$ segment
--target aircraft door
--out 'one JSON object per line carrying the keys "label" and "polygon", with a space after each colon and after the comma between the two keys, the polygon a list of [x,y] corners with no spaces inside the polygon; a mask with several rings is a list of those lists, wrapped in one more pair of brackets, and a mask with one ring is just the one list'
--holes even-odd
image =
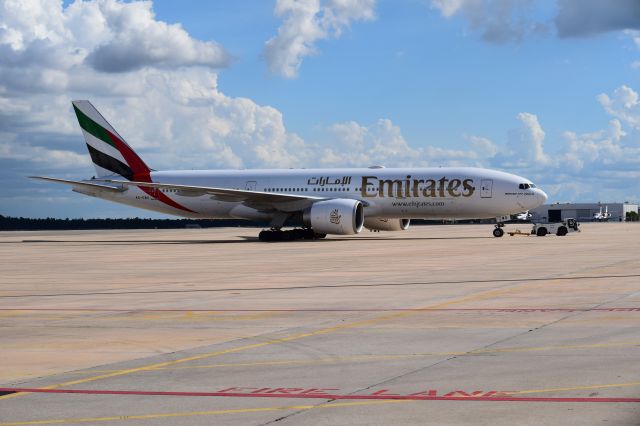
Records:
{"label": "aircraft door", "polygon": [[488,179],[485,179],[481,180],[481,198],[491,198],[492,196],[492,192],[493,180]]}
{"label": "aircraft door", "polygon": [[252,191],[256,191],[257,186],[257,182],[255,181],[247,181],[245,187],[246,190]]}

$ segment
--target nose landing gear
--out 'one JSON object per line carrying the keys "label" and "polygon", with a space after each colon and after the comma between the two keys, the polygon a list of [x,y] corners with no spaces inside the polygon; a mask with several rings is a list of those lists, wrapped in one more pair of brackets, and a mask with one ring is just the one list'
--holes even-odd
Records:
{"label": "nose landing gear", "polygon": [[503,223],[499,223],[497,224],[496,224],[494,229],[493,232],[493,236],[498,238],[503,236],[504,234],[504,230],[501,228],[505,227]]}

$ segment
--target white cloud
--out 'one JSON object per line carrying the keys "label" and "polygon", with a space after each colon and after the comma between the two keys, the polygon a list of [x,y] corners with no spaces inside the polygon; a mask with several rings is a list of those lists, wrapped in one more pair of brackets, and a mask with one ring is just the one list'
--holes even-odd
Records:
{"label": "white cloud", "polygon": [[278,34],[265,43],[264,53],[270,72],[286,78],[296,78],[304,57],[315,54],[317,41],[331,37],[339,37],[344,29],[349,27],[351,22],[373,20],[375,16],[374,9],[376,0],[278,0],[274,12],[276,16],[284,20],[278,30]]}
{"label": "white cloud", "polygon": [[640,30],[625,30],[624,33],[626,35],[633,41],[634,45],[638,48],[640,48]]}
{"label": "white cloud", "polygon": [[631,88],[625,85],[623,85],[614,90],[612,96],[603,93],[597,96],[597,99],[607,113],[619,119],[623,122],[635,128],[640,128],[640,103],[638,93]]}
{"label": "white cloud", "polygon": [[531,20],[530,12],[532,0],[432,0],[431,5],[445,17],[450,18],[457,14],[462,15],[468,22],[471,30],[480,34],[483,40],[492,43],[502,43],[519,41],[526,35],[532,33],[547,33],[547,24]]}
{"label": "white cloud", "polygon": [[5,159],[36,163],[36,165],[45,165],[49,168],[58,169],[67,169],[76,167],[80,164],[89,165],[90,163],[88,156],[64,150],[52,149],[48,149],[38,146],[32,146],[24,144],[14,144],[4,142],[0,144],[0,158]]}
{"label": "white cloud", "polygon": [[608,124],[608,128],[592,132],[579,134],[572,131],[565,131],[562,135],[565,141],[565,146],[555,153],[555,161],[542,166],[548,167],[553,166],[560,173],[575,172],[575,176],[584,177],[592,173],[595,175],[602,174],[613,176],[614,173],[619,173],[618,177],[627,176],[629,172],[636,173],[640,165],[640,148],[628,132],[624,130],[623,125],[618,119],[611,119]]}
{"label": "white cloud", "polygon": [[321,164],[327,166],[350,166],[357,167],[377,165],[382,165],[390,167],[419,167],[449,165],[479,165],[482,159],[491,155],[486,152],[496,149],[488,139],[473,137],[469,138],[473,147],[469,149],[454,150],[432,146],[420,147],[412,147],[404,138],[400,128],[388,119],[380,119],[368,127],[352,121],[334,124],[328,128],[328,135],[321,151]]}
{"label": "white cloud", "polygon": [[485,165],[507,170],[532,179],[541,186],[556,200],[568,201],[591,200],[606,198],[610,200],[637,200],[640,195],[637,183],[640,167],[640,146],[634,138],[637,133],[625,129],[625,124],[616,118],[609,121],[607,128],[593,132],[579,133],[567,130],[561,136],[564,143],[552,152],[546,152],[544,148],[546,133],[535,114],[521,113],[516,116],[520,126],[509,131],[506,144],[498,147],[498,151],[495,156],[487,159]]}
{"label": "white cloud", "polygon": [[499,155],[503,165],[512,168],[530,168],[536,165],[548,165],[551,161],[549,157],[545,152],[544,148],[545,132],[539,122],[538,117],[534,114],[526,112],[521,112],[516,117],[519,122],[519,127],[509,130],[507,144],[505,148]]}
{"label": "white cloud", "polygon": [[465,0],[432,0],[432,7],[439,9],[443,16],[448,18],[452,16],[459,11],[465,2]]}
{"label": "white cloud", "polygon": [[170,25],[164,22],[156,21],[151,6],[151,2],[143,2],[124,4],[104,0],[95,4],[99,8],[103,18],[101,22],[104,33],[98,37],[106,40],[99,45],[87,56],[86,61],[95,69],[107,72],[125,72],[148,66],[174,68],[172,67],[198,65],[218,68],[227,66],[230,58],[226,51],[218,44],[210,41],[206,42],[192,39],[179,24]]}
{"label": "white cloud", "polygon": [[411,149],[401,133],[400,128],[387,119],[380,119],[368,127],[352,121],[335,124],[329,127],[328,143],[324,143],[321,162],[326,166],[354,166],[358,164],[362,166],[379,165],[392,166],[423,161],[425,160],[417,156],[418,151]]}
{"label": "white cloud", "polygon": [[155,20],[150,2],[121,3],[114,0],[102,0],[94,2],[76,2],[64,8],[60,1],[49,0],[0,3],[0,131],[4,136],[0,158],[39,163],[48,156],[51,161],[61,165],[84,164],[76,159],[85,149],[69,102],[73,99],[89,98],[107,118],[152,165],[168,167],[291,167],[304,160],[303,140],[285,130],[281,113],[272,107],[258,105],[250,99],[228,97],[218,90],[214,68],[225,65],[226,51],[216,44],[193,39],[178,25],[171,25]]}
{"label": "white cloud", "polygon": [[591,133],[579,134],[569,131],[564,131],[563,136],[567,143],[566,151],[562,154],[560,163],[564,166],[570,167],[574,171],[578,172],[588,167],[592,170],[597,169],[598,164],[608,166],[625,162],[625,155],[630,154],[629,150],[622,147],[619,143],[621,138],[627,134],[622,130],[621,123],[617,120],[610,120],[610,129]]}
{"label": "white cloud", "polygon": [[229,62],[229,54],[215,42],[194,40],[177,24],[169,24],[155,20],[151,2],[122,3],[112,0],[101,0],[93,2],[75,2],[63,9],[60,0],[27,0],[22,1],[5,1],[0,4],[0,50],[4,64],[19,67],[38,64],[47,69],[66,70],[85,62],[96,70],[110,72],[125,72],[149,66],[158,67],[170,67],[199,65],[214,68],[225,67]]}
{"label": "white cloud", "polygon": [[[0,20],[0,27],[13,29],[0,43],[0,49],[11,53],[13,59],[0,62],[0,130],[4,143],[0,152],[0,159],[30,162],[39,170],[49,158],[49,169],[74,168],[80,177],[92,172],[70,103],[71,99],[89,99],[153,168],[192,168],[298,167],[318,165],[422,164],[476,157],[471,153],[452,151],[437,148],[411,149],[401,134],[400,129],[388,120],[380,120],[368,128],[355,123],[337,124],[326,131],[338,142],[311,144],[285,129],[282,113],[273,107],[259,105],[250,99],[229,97],[218,89],[216,72],[210,67],[193,66],[187,58],[178,68],[179,56],[166,63],[146,61],[144,67],[121,64],[120,69],[134,69],[121,73],[106,72],[87,59],[111,42],[117,29],[130,29],[116,37],[136,38],[141,45],[152,46],[167,26],[154,20],[150,3],[121,3],[110,0],[88,3],[74,3],[65,8],[58,2],[33,2],[21,2]],[[372,2],[333,2],[325,4],[322,14],[322,28],[337,35],[354,17],[372,16]],[[28,53],[39,49],[41,44],[70,60],[52,60]],[[112,44],[123,49],[116,56],[126,57],[130,52],[131,44]],[[42,17],[35,26],[32,16]],[[201,43],[184,34],[195,45]]]}
{"label": "white cloud", "polygon": [[495,156],[498,152],[498,148],[490,139],[482,137],[472,135],[465,138],[470,141],[473,149],[478,155],[479,158],[490,158]]}

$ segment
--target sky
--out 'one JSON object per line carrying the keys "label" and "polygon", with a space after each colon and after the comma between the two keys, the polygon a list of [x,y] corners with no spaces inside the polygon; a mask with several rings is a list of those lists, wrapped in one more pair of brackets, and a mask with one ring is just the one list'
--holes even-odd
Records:
{"label": "sky", "polygon": [[113,1],[0,0],[0,215],[36,217],[156,217],[160,215],[75,194],[67,187],[30,180],[26,176],[43,175],[71,179],[89,178],[95,173],[70,103],[74,99],[89,99],[153,169],[197,169],[385,166],[389,167],[476,166],[502,170],[529,178],[549,194],[550,202],[640,202],[640,2],[633,0],[325,0]]}

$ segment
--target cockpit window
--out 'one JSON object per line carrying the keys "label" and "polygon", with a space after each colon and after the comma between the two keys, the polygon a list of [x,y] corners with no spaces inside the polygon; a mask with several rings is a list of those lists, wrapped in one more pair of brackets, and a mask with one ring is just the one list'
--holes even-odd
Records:
{"label": "cockpit window", "polygon": [[519,184],[519,189],[524,190],[532,188],[536,188],[536,186],[532,183],[523,183]]}
{"label": "cockpit window", "polygon": [[523,183],[519,184],[519,189],[524,190],[532,188],[536,188],[536,185],[532,183]]}

